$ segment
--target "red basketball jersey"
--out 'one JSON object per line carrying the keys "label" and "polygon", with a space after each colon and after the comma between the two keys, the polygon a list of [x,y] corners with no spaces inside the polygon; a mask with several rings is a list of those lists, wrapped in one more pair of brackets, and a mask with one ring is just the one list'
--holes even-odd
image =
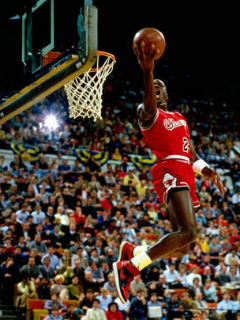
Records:
{"label": "red basketball jersey", "polygon": [[140,127],[143,135],[145,139],[146,143],[151,150],[156,156],[158,160],[162,160],[167,157],[172,156],[180,156],[191,160],[191,154],[189,141],[190,139],[189,130],[186,119],[178,112],[169,112],[158,109],[152,123],[149,127]]}

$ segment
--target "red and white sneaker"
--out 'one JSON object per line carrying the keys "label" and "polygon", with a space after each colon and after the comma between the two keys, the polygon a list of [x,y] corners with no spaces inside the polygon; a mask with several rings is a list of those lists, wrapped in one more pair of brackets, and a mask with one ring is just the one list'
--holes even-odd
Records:
{"label": "red and white sneaker", "polygon": [[119,261],[121,262],[117,262],[113,263],[113,270],[115,278],[115,282],[118,295],[122,303],[124,304],[126,303],[128,299],[128,295],[130,284],[132,281],[134,276],[138,275],[140,273],[136,267],[134,267],[130,261]]}
{"label": "red and white sneaker", "polygon": [[133,251],[135,247],[135,246],[130,243],[126,241],[123,241],[120,246],[119,250],[119,254],[117,262],[124,261],[130,261],[133,257]]}

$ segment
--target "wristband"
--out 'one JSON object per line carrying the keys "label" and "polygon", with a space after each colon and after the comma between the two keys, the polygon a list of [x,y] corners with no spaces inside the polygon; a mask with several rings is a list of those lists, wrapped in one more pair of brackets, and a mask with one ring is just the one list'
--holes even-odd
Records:
{"label": "wristband", "polygon": [[193,170],[197,173],[201,175],[202,175],[202,169],[206,167],[210,167],[209,166],[204,160],[200,159],[196,161],[193,164]]}

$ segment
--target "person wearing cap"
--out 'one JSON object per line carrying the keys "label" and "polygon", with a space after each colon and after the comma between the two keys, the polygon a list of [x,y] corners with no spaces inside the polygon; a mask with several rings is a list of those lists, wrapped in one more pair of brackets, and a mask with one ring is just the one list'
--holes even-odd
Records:
{"label": "person wearing cap", "polygon": [[111,302],[110,304],[109,302],[108,309],[105,313],[106,313],[106,316],[107,320],[123,320],[124,318],[122,312],[118,310],[118,306],[116,302]]}

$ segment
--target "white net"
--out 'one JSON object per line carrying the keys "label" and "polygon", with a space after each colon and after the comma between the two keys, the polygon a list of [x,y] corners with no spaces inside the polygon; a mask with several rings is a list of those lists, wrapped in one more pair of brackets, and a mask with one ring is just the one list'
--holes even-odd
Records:
{"label": "white net", "polygon": [[74,119],[78,117],[89,118],[93,117],[95,122],[98,119],[102,119],[101,114],[102,105],[102,101],[103,85],[107,77],[112,71],[116,60],[114,56],[106,52],[98,51],[97,59],[94,68],[92,68],[83,74],[73,79],[64,86],[69,104],[69,117]]}

